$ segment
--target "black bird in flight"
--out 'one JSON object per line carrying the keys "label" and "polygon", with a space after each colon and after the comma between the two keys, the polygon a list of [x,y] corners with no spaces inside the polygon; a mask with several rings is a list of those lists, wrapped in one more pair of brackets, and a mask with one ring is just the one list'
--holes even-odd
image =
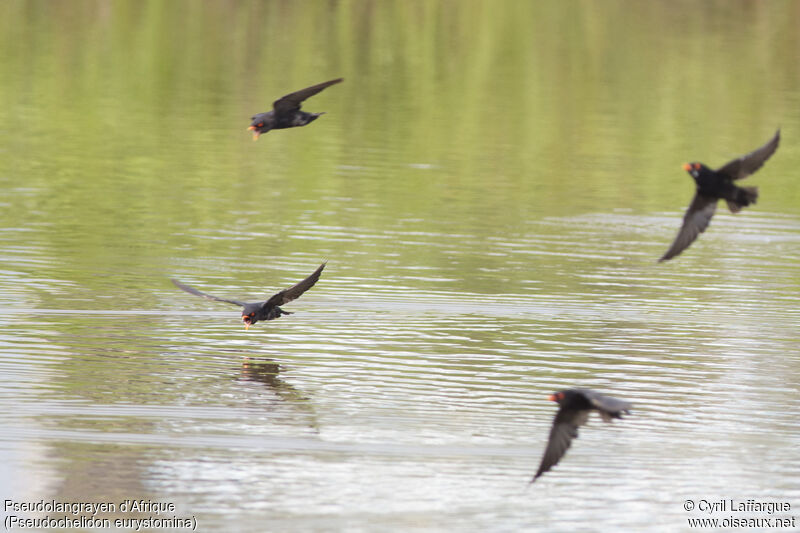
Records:
{"label": "black bird in flight", "polygon": [[684,216],[683,223],[672,245],[658,261],[662,262],[676,256],[691,245],[701,232],[705,231],[716,209],[718,200],[724,199],[732,213],[737,213],[744,207],[756,203],[758,192],[756,187],[738,187],[732,182],[745,178],[757,171],[777,149],[780,139],[780,130],[777,130],[773,138],[763,146],[726,164],[717,170],[713,170],[699,162],[687,163],[683,167],[694,179],[697,186],[695,195]]}
{"label": "black bird in flight", "polygon": [[247,329],[256,322],[275,319],[283,315],[294,314],[283,310],[280,306],[295,300],[312,287],[318,280],[327,263],[322,263],[310,276],[293,286],[277,293],[264,302],[250,303],[242,302],[237,300],[221,298],[207,294],[184,284],[174,279],[170,279],[177,287],[189,293],[212,300],[224,302],[244,307],[242,313],[242,319]]}
{"label": "black bird in flight", "polygon": [[253,131],[254,140],[257,140],[260,135],[274,129],[281,129],[304,126],[315,120],[324,113],[310,113],[299,110],[303,101],[332,85],[342,82],[344,78],[338,78],[302,89],[284,96],[273,103],[273,110],[257,114],[252,117],[252,122],[248,129]]}
{"label": "black bird in flight", "polygon": [[578,427],[586,423],[592,410],[598,411],[604,421],[611,422],[613,418],[622,418],[622,413],[630,414],[631,404],[627,402],[606,396],[587,389],[569,389],[557,392],[549,396],[549,400],[558,402],[560,407],[554,418],[547,446],[539,468],[531,483],[558,463],[570,446],[572,440],[578,436]]}

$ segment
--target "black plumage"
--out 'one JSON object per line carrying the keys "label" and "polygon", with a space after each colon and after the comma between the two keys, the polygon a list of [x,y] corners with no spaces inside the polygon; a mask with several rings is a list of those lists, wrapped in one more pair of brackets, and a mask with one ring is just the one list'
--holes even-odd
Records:
{"label": "black plumage", "polygon": [[701,163],[696,162],[684,164],[684,168],[692,177],[696,183],[696,192],[684,216],[682,225],[672,245],[659,261],[664,261],[676,256],[689,247],[700,234],[706,230],[715,212],[718,200],[724,199],[732,213],[737,213],[744,207],[756,202],[758,195],[757,187],[738,187],[732,182],[745,178],[757,171],[777,149],[780,139],[780,129],[769,142],[752,152],[731,161],[717,170],[713,170]]}
{"label": "black plumage", "polygon": [[222,298],[207,294],[174,279],[170,280],[179,288],[189,293],[212,300],[243,306],[242,317],[246,329],[259,321],[272,320],[292,313],[283,310],[280,306],[288,303],[296,299],[313,286],[319,279],[326,263],[322,263],[310,276],[293,286],[277,293],[264,302],[248,303],[237,300]]}
{"label": "black plumage", "polygon": [[252,122],[248,129],[253,131],[254,140],[257,140],[260,135],[274,129],[283,129],[304,126],[315,120],[325,112],[311,113],[301,111],[301,105],[303,101],[332,85],[342,82],[344,78],[339,78],[311,86],[286,95],[277,100],[273,104],[273,109],[267,112],[259,113],[252,117]]}
{"label": "black plumage", "polygon": [[573,439],[578,437],[578,427],[586,423],[590,414],[593,410],[598,412],[604,421],[609,422],[614,418],[622,418],[622,413],[628,414],[632,406],[627,402],[603,395],[589,389],[567,389],[555,393],[548,398],[552,401],[556,401],[560,407],[554,418],[546,449],[539,468],[531,483],[558,463],[570,446]]}

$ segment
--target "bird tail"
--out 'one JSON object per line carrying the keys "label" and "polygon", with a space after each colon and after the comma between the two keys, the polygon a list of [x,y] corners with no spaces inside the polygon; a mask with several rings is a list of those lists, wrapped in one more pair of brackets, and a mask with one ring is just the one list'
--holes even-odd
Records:
{"label": "bird tail", "polygon": [[292,312],[288,312],[277,306],[268,310],[265,318],[261,318],[261,320],[271,320],[279,318],[284,315],[289,315],[294,313]]}
{"label": "bird tail", "polygon": [[325,114],[325,112],[314,113],[310,113],[300,112],[303,113],[301,123],[300,125],[305,125],[309,124],[317,119],[321,116]]}
{"label": "bird tail", "polygon": [[741,209],[743,207],[756,203],[758,196],[758,191],[757,187],[747,187],[739,188],[737,187],[735,191],[734,198],[726,200],[728,207],[732,213],[738,213]]}

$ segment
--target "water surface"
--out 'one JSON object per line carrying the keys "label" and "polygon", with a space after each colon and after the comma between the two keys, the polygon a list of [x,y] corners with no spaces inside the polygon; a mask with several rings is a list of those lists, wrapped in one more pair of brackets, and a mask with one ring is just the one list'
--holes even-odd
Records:
{"label": "water surface", "polygon": [[[800,389],[800,188],[797,181],[799,6],[791,2],[558,2],[360,2],[69,2],[9,2],[0,5],[0,344],[0,496],[20,501],[118,501],[136,499],[175,502],[177,516],[194,516],[203,531],[677,531],[687,529],[685,500],[748,499],[787,502],[800,510]],[[735,216],[720,209],[707,232],[683,256],[656,265],[674,236],[693,189],[680,164],[697,159],[716,166],[763,143],[781,126],[784,140],[775,156],[749,181],[761,188],[758,204]],[[610,426],[592,419],[563,461],[531,487],[555,410],[546,395],[572,385],[594,388],[635,403],[633,415]],[[297,313],[244,331],[236,308],[184,294],[169,283],[170,276],[224,297],[262,299],[309,274],[324,259],[329,263],[318,285],[286,308]],[[328,113],[309,127],[268,133],[254,144],[245,130],[251,116],[287,92],[340,75],[347,80],[306,102],[305,109]]]}

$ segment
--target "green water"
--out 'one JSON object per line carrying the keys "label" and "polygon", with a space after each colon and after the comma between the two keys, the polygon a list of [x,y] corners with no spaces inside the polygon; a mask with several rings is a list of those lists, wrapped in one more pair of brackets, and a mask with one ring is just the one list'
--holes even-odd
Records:
{"label": "green water", "polygon": [[[141,499],[176,503],[175,516],[195,516],[200,531],[658,531],[687,529],[687,517],[728,515],[683,511],[684,500],[754,499],[800,504],[797,412],[800,407],[800,187],[798,179],[800,116],[800,4],[793,2],[482,2],[478,1],[208,2],[171,1],[57,2],[9,0],[0,4],[0,326],[0,498],[18,501],[115,501]],[[766,142],[779,126],[783,140],[774,157],[746,183],[760,189],[759,203],[734,216],[720,208],[707,232],[679,258],[656,265],[676,233],[694,186],[680,165],[697,159],[715,167]],[[558,466],[525,491],[542,455],[554,409],[546,395],[572,385],[595,388],[635,403],[633,415],[610,426],[593,419]],[[171,276],[219,296],[257,300],[304,278],[324,259],[329,263],[318,285],[287,307],[294,315],[243,330],[237,308],[183,294],[168,281]],[[304,110],[327,113],[308,127],[269,132],[254,143],[247,129],[251,116],[288,92],[339,76],[346,79],[305,102]]]}

